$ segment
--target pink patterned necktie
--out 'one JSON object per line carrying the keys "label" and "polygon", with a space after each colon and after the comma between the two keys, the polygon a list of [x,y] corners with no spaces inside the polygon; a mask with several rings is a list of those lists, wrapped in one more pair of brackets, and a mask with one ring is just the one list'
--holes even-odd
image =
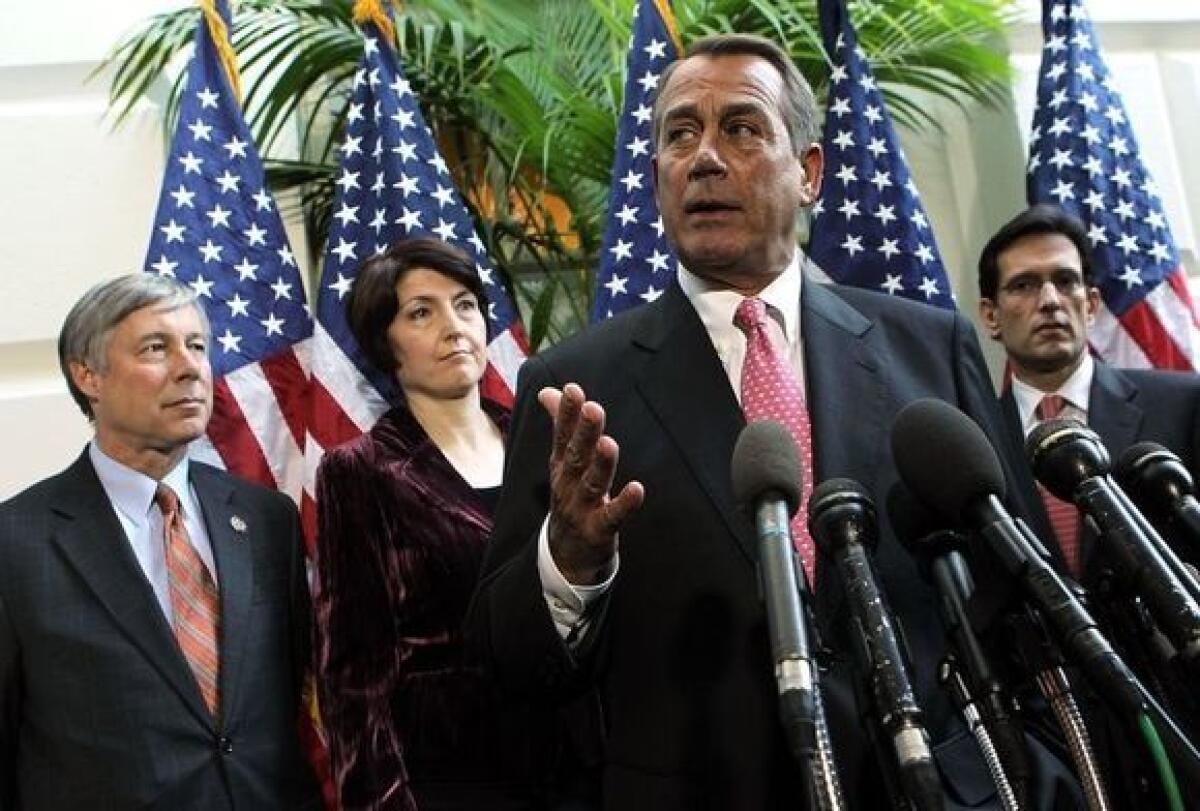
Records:
{"label": "pink patterned necktie", "polygon": [[[1075,506],[1054,496],[1039,483],[1038,488],[1052,528],[1061,552],[1071,574],[1078,580],[1082,572],[1081,550],[1079,540],[1080,522],[1078,510]],[[1039,422],[1055,418],[1059,416],[1068,403],[1067,399],[1059,395],[1053,394],[1044,396],[1035,409],[1035,415]]]}
{"label": "pink patterned necktie", "polygon": [[196,679],[208,709],[216,716],[219,708],[219,649],[218,645],[220,618],[219,595],[215,582],[190,540],[180,512],[178,495],[169,487],[160,483],[155,495],[155,501],[163,515],[165,548],[174,631],[178,643]]}
{"label": "pink patterned necktie", "polygon": [[812,443],[810,422],[804,396],[795,374],[787,360],[774,346],[767,330],[766,304],[760,298],[746,298],[738,305],[733,322],[746,336],[747,344],[741,379],[741,404],[747,423],[768,419],[778,421],[788,429],[795,441],[801,457],[802,473],[801,505],[791,522],[792,538],[810,584],[815,584],[815,548],[807,527],[807,503],[813,488]]}

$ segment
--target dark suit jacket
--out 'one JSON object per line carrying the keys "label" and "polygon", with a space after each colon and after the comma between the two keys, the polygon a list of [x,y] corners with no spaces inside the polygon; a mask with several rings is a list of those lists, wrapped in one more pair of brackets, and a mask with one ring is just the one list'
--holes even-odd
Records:
{"label": "dark suit jacket", "polygon": [[[1126,449],[1137,442],[1152,441],[1160,444],[1177,454],[1195,479],[1200,471],[1200,375],[1171,371],[1118,369],[1097,360],[1089,394],[1088,425],[1099,435],[1114,463]],[[1061,566],[1062,561],[1042,503],[1032,489],[1027,489],[1031,524],[1037,534],[1046,541]],[[1017,407],[1011,389],[1006,389],[999,400],[1010,436],[1023,447],[1024,439]],[[1082,556],[1085,566],[1091,558],[1095,540],[1091,533],[1084,533]],[[1022,478],[1031,487],[1032,479]]]}
{"label": "dark suit jacket", "polygon": [[212,467],[192,462],[191,473],[212,543],[220,585],[222,618],[221,721],[214,721],[85,451],[73,465],[0,506],[0,808],[56,811],[113,809],[316,809],[316,784],[297,741],[301,674],[306,663],[310,619],[297,512],[287,497],[238,480]]}
{"label": "dark suit jacket", "polygon": [[[751,522],[735,506],[729,471],[731,452],[745,421],[724,370],[693,307],[675,283],[656,301],[604,323],[527,362],[521,372],[503,495],[471,622],[504,682],[530,691],[568,691],[595,684],[602,700],[607,728],[605,806],[611,809],[769,809],[802,807],[797,768],[789,759],[778,720],[764,610],[759,597]],[[897,476],[888,441],[892,419],[903,404],[932,395],[956,404],[996,433],[1000,417],[972,327],[959,316],[886,296],[805,281],[801,317],[817,480],[848,476],[867,486],[881,512]],[[607,431],[621,445],[616,487],[633,478],[646,484],[646,503],[620,530],[620,571],[593,629],[573,656],[560,641],[545,606],[536,567],[536,535],[548,508],[549,420],[535,398],[540,387],[575,381],[607,410]],[[951,796],[966,804],[984,801],[990,792],[984,768],[934,684],[934,669],[943,649],[935,598],[886,527],[875,560],[912,648],[918,693],[925,706]],[[823,678],[843,783],[854,808],[884,807],[878,774],[859,728],[851,690],[841,588],[834,568],[821,560],[816,579],[816,610],[833,672]]]}

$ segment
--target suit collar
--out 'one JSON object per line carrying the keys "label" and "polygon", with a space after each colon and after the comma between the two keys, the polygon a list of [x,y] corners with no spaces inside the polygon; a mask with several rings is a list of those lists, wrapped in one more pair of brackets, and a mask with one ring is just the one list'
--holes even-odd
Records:
{"label": "suit collar", "polygon": [[213,720],[203,701],[199,689],[150,586],[137,561],[85,450],[60,479],[49,504],[56,517],[52,542],[134,646],[138,648],[180,696],[187,707],[204,723],[211,727]]}
{"label": "suit collar", "polygon": [[[887,443],[888,392],[882,372],[884,347],[876,346],[873,322],[830,289],[809,279],[803,287],[801,326],[805,350],[805,372],[811,394],[808,403],[814,446],[814,477],[816,484],[834,478],[852,478],[873,491],[878,490],[876,479],[882,468],[880,456]],[[817,615],[827,640],[844,596],[837,574],[827,556],[819,556],[815,592]],[[845,419],[848,409],[854,414],[853,424]]]}
{"label": "suit collar", "polygon": [[220,581],[221,626],[220,649],[221,654],[220,679],[222,708],[227,715],[236,704],[243,671],[254,588],[253,546],[264,542],[262,535],[267,529],[258,513],[250,513],[240,505],[234,479],[211,467],[194,462],[191,468],[192,485],[195,489],[208,530]]}
{"label": "suit collar", "polygon": [[729,472],[733,446],[746,422],[711,342],[696,312],[677,283],[672,283],[657,301],[638,310],[630,341],[645,359],[635,374],[635,385],[664,432],[671,439],[700,486],[716,506],[729,531],[750,564],[756,560],[750,519],[736,508]]}
{"label": "suit collar", "polygon": [[1137,440],[1139,431],[1144,415],[1142,408],[1136,404],[1138,389],[1132,380],[1119,370],[1097,361],[1090,391],[1089,425],[1101,438],[1114,459]]}
{"label": "suit collar", "polygon": [[[746,422],[701,321],[680,288],[673,283],[657,302],[641,309],[630,340],[648,356],[636,380],[639,391],[726,522],[727,527],[751,565],[756,561],[751,520],[736,508],[728,472],[733,445]],[[806,375],[812,395],[808,404],[813,428],[816,482],[839,476],[854,478],[872,489],[879,469],[879,456],[886,443],[887,391],[881,372],[881,351],[873,340],[873,322],[836,294],[811,279],[806,279],[801,291],[801,328],[805,349]],[[826,628],[841,601],[835,572],[818,563],[817,612]],[[850,403],[856,414],[853,430],[847,430],[843,414]],[[847,374],[846,363],[854,364],[855,373]]]}

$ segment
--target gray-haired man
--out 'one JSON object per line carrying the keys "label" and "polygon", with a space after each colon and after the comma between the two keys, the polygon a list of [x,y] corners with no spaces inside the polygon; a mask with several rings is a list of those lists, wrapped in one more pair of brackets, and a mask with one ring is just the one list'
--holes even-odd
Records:
{"label": "gray-haired man", "polygon": [[86,293],[68,314],[59,338],[59,359],[71,394],[94,426],[95,436],[73,465],[0,506],[0,809],[289,809],[318,807],[317,787],[296,738],[301,676],[307,657],[309,610],[296,510],[285,496],[242,482],[187,457],[188,444],[205,432],[213,399],[208,323],[192,292],[168,279],[138,273],[99,284]]}

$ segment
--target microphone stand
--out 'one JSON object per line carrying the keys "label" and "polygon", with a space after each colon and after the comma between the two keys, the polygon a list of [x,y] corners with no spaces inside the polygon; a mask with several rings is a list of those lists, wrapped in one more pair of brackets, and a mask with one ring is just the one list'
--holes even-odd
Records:
{"label": "microphone stand", "polygon": [[[955,532],[943,531],[926,538],[922,545],[928,548],[941,548],[930,564],[930,575],[940,595],[940,608],[949,643],[956,654],[948,656],[949,664],[943,661],[942,670],[949,667],[954,673],[947,672],[942,684],[956,701],[969,700],[978,715],[982,733],[986,735],[990,746],[999,752],[999,765],[1007,765],[1007,772],[1000,772],[1020,805],[1025,805],[1029,768],[1020,725],[1010,712],[1001,683],[991,666],[969,618],[967,606],[974,592],[974,582],[958,548],[966,541]],[[971,697],[973,689],[979,698]]]}
{"label": "microphone stand", "polygon": [[1186,566],[1163,536],[1134,503],[1124,489],[1110,480],[1115,496],[1125,509],[1126,514],[1130,517],[1159,555],[1170,571],[1194,600],[1200,600],[1200,582],[1193,570]]}
{"label": "microphone stand", "polygon": [[875,755],[880,777],[892,808],[898,811],[912,811],[912,807],[902,787],[897,763],[894,752],[887,742],[886,735],[874,697],[874,680],[869,670],[869,654],[861,631],[853,631],[851,635],[854,652],[854,679],[855,705],[859,710],[860,724]]}
{"label": "microphone stand", "polygon": [[[755,512],[757,534],[759,539],[760,572],[776,663],[775,674],[778,690],[780,717],[792,753],[802,768],[802,777],[810,807],[826,811],[843,811],[845,804],[837,774],[820,691],[819,674],[811,659],[813,628],[810,618],[811,599],[805,575],[792,546],[789,511],[783,499],[763,499]],[[772,588],[767,586],[766,579],[771,571],[782,574]]]}
{"label": "microphone stand", "polygon": [[1111,811],[1112,807],[1086,725],[1073,694],[1060,655],[1048,638],[1035,609],[1027,609],[1026,613],[1013,616],[1008,624],[1018,655],[1024,662],[1027,670],[1034,673],[1036,684],[1049,706],[1063,733],[1069,756],[1083,791],[1087,808],[1091,811]]}

